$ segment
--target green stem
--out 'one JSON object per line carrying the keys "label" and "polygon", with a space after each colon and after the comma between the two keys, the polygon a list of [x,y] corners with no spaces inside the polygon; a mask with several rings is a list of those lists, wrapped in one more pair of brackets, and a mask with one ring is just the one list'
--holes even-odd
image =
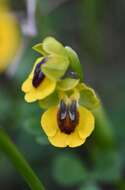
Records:
{"label": "green stem", "polygon": [[107,115],[102,105],[101,106],[93,111],[93,113],[95,116],[96,123],[95,134],[97,142],[100,146],[102,146],[106,148],[110,148],[114,147],[115,143],[115,139],[114,134],[112,128],[112,124],[108,117],[107,116]]}
{"label": "green stem", "polygon": [[8,158],[19,172],[24,178],[25,180],[28,184],[32,190],[44,190],[44,188],[40,181],[37,177],[36,175],[27,162],[23,157],[21,153],[17,150],[16,146],[12,143],[8,135],[1,129],[0,130],[0,150],[3,151]]}

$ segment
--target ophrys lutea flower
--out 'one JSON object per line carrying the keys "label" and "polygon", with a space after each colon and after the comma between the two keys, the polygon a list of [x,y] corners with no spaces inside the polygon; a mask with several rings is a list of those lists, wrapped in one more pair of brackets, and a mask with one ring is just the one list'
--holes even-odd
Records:
{"label": "ophrys lutea flower", "polygon": [[41,69],[41,66],[45,64],[47,60],[47,58],[38,58],[35,63],[31,73],[30,73],[28,77],[24,82],[22,86],[22,92],[23,90],[26,94],[25,95],[25,100],[28,102],[34,102],[34,101],[43,99],[54,91],[56,84],[56,82],[51,80],[44,75]]}
{"label": "ophrys lutea flower", "polygon": [[[91,110],[99,104],[99,101],[93,89],[80,82],[83,80],[81,67],[80,62],[77,55],[72,48],[64,46],[53,38],[49,37],[42,41],[44,42],[37,44],[32,48],[41,54],[43,56],[37,59],[31,72],[26,80],[22,85],[22,89],[25,93],[25,101],[30,102],[38,101],[41,108],[48,110],[43,113],[41,120],[41,125],[49,140],[51,144],[57,147],[76,147],[81,145],[85,142],[87,137],[91,134],[94,128],[94,117]],[[75,73],[75,78],[68,74],[67,70]]]}
{"label": "ophrys lutea flower", "polygon": [[28,102],[33,102],[37,100],[42,100],[54,91],[56,86],[56,81],[65,74],[69,64],[69,62],[68,58],[64,56],[64,47],[58,42],[53,38],[49,37],[44,40],[43,43],[41,43],[33,47],[36,51],[39,51],[42,55],[43,53],[43,57],[38,58],[35,63],[31,73],[29,74],[28,78],[24,82],[22,86],[22,92],[23,90],[26,94],[25,95],[25,100]]}
{"label": "ophrys lutea flower", "polygon": [[[42,116],[41,121],[41,125],[49,140],[51,144],[57,147],[65,147],[67,146],[72,147],[76,147],[82,145],[85,141],[87,137],[91,134],[94,128],[94,117],[92,113],[86,106],[80,105],[80,93],[75,96],[73,95],[69,96],[71,97],[66,96],[66,98],[62,99],[60,99],[59,105],[53,106],[48,109]],[[92,99],[98,103],[97,97],[95,97],[94,92],[93,90],[88,87],[87,86],[85,87],[84,85],[84,90],[88,90],[89,89],[91,95],[86,97],[88,100]],[[90,105],[91,104],[91,100],[90,101]]]}

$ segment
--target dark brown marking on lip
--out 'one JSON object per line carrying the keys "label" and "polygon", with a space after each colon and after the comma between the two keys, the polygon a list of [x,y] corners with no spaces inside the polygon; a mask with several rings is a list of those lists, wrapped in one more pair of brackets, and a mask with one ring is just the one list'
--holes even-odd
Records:
{"label": "dark brown marking on lip", "polygon": [[63,101],[61,101],[59,111],[58,109],[57,118],[57,122],[59,127],[62,133],[63,131],[66,134],[71,134],[75,129],[78,124],[79,120],[79,112],[77,110],[76,101],[73,101],[70,105],[66,105]]}
{"label": "dark brown marking on lip", "polygon": [[36,65],[34,72],[34,74],[32,82],[33,85],[36,89],[38,87],[45,77],[45,76],[41,70],[41,65],[46,63],[47,59],[48,61],[47,57],[45,58],[41,61],[41,62]]}

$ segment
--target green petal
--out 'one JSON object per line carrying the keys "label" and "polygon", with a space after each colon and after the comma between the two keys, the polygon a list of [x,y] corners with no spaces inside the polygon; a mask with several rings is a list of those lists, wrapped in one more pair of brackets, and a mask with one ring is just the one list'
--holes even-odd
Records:
{"label": "green petal", "polygon": [[66,51],[67,51],[67,55],[70,61],[70,66],[73,70],[74,71],[76,72],[82,82],[83,78],[83,73],[82,69],[78,56],[74,50],[70,47],[65,47]]}
{"label": "green petal", "polygon": [[69,60],[66,58],[62,56],[55,55],[51,55],[47,57],[48,59],[46,63],[43,67],[46,67],[50,69],[64,70],[67,69],[68,65],[69,67]]}
{"label": "green petal", "polygon": [[50,37],[48,37],[44,39],[43,43],[43,47],[44,51],[48,53],[49,54],[58,54],[64,56],[66,55],[66,51],[62,44],[55,39],[56,38]]}
{"label": "green petal", "polygon": [[80,92],[80,95],[79,104],[88,108],[89,109],[93,109],[97,107],[98,106],[99,106],[100,101],[98,97],[97,97],[95,92],[94,90],[83,83],[82,83],[78,85],[78,88]]}
{"label": "green petal", "polygon": [[40,107],[43,109],[47,109],[52,106],[58,105],[59,101],[58,95],[56,90],[55,92],[51,94],[51,95],[40,101],[39,102]]}
{"label": "green petal", "polygon": [[45,56],[48,55],[43,49],[43,47],[42,43],[39,43],[35,45],[32,47],[32,49]]}
{"label": "green petal", "polygon": [[65,71],[63,70],[54,69],[50,69],[46,67],[45,67],[43,68],[42,69],[43,73],[51,80],[52,80],[56,81],[60,79],[60,77],[62,77],[65,73]]}
{"label": "green petal", "polygon": [[57,84],[57,87],[59,90],[66,91],[73,89],[79,82],[79,80],[77,79],[65,78],[64,80],[60,80]]}
{"label": "green petal", "polygon": [[64,57],[55,55],[50,55],[49,57],[48,55],[48,60],[45,65],[42,65],[42,70],[45,75],[52,80],[57,80],[64,75],[67,69],[68,69],[69,63],[68,59]]}

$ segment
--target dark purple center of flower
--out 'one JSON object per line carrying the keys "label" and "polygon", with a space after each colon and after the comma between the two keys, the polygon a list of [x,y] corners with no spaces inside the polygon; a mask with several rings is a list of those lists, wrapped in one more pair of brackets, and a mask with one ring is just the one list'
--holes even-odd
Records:
{"label": "dark purple center of flower", "polygon": [[77,108],[76,101],[72,101],[70,105],[66,105],[64,101],[62,100],[61,99],[60,106],[60,107],[57,114],[57,122],[59,127],[62,133],[63,131],[65,134],[69,134],[73,132],[78,124],[79,120],[79,111],[78,113]]}
{"label": "dark purple center of flower", "polygon": [[47,57],[45,58],[41,61],[41,62],[36,65],[34,72],[32,83],[32,84],[36,89],[38,87],[45,77],[45,76],[42,71],[41,69],[41,65],[46,63],[48,59]]}

